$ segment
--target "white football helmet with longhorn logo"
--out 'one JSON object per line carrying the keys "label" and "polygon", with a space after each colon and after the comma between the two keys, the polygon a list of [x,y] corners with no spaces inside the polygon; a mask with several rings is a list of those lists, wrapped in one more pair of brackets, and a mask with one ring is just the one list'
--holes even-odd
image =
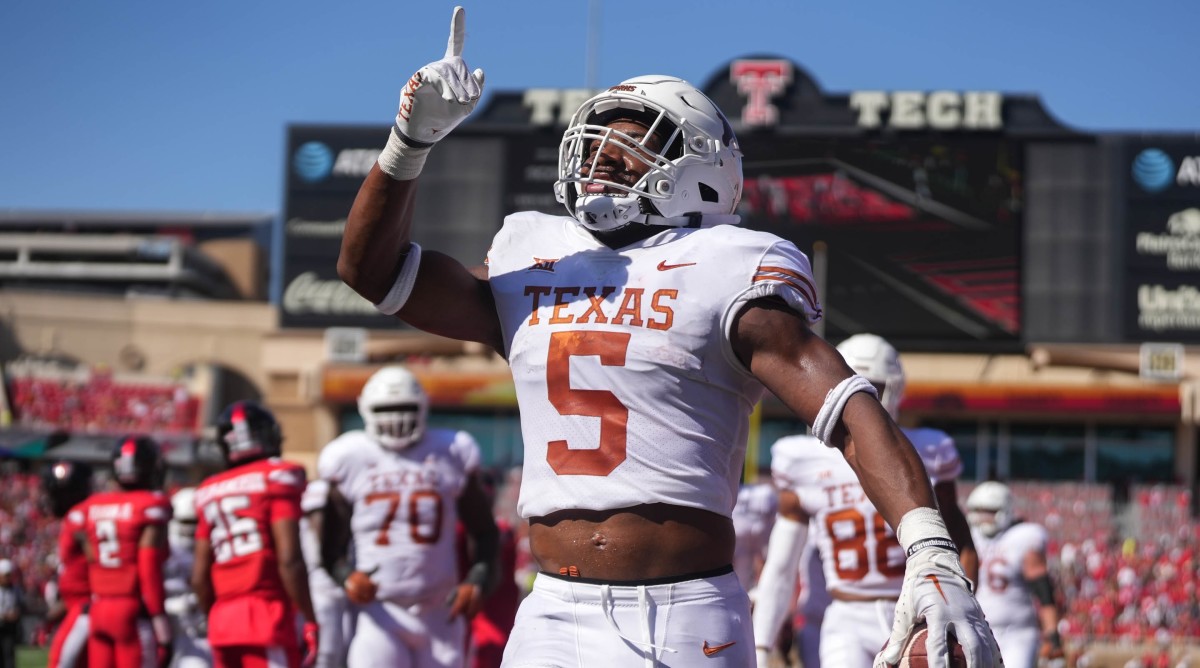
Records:
{"label": "white football helmet with longhorn logo", "polygon": [[[720,217],[719,222],[737,222],[732,217],[742,194],[742,153],[730,124],[716,105],[699,90],[684,80],[664,75],[647,75],[629,79],[585,101],[573,116],[560,144],[559,175],[554,187],[557,198],[580,224],[593,231],[606,232],[633,223],[674,226],[700,226],[701,216]],[[614,142],[631,149],[628,153],[649,167],[649,171],[632,186],[605,179],[604,174],[584,175],[584,164],[597,141],[601,146]],[[646,137],[639,139],[606,126],[616,119],[634,120],[647,126]],[[653,137],[663,148],[656,150],[647,143]]]}
{"label": "white football helmet with longhorn logo", "polygon": [[366,382],[358,399],[358,409],[363,420],[366,433],[387,449],[402,450],[420,441],[424,434],[429,404],[428,397],[414,375],[401,366],[386,366],[375,372]]}

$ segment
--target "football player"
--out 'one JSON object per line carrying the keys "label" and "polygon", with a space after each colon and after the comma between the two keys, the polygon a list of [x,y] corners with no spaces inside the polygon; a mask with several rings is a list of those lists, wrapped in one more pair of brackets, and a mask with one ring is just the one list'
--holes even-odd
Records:
{"label": "football player", "polygon": [[146,665],[168,666],[171,657],[173,636],[170,622],[166,614],[163,565],[168,555],[167,524],[171,515],[169,500],[160,490],[165,469],[158,443],[147,436],[130,436],[119,439],[111,454],[111,470],[118,489],[94,494],[80,507],[84,515],[83,538],[89,561],[89,581],[93,597],[89,610],[88,661],[92,667],[140,668]]}
{"label": "football player", "polygon": [[[850,668],[869,668],[894,622],[893,612],[905,581],[905,555],[892,529],[864,493],[856,474],[841,454],[810,435],[780,438],[772,447],[772,472],[780,491],[780,507],[760,585],[762,591],[753,615],[759,668],[769,666],[769,649],[790,607],[804,549],[812,530],[831,601],[823,616],[819,645],[820,665]],[[962,471],[962,462],[952,439],[941,430],[927,429],[904,429],[923,462],[937,496],[942,514],[965,563],[977,563],[969,528],[957,501],[955,480]],[[879,336],[859,333],[837,346],[849,366],[874,384],[884,406],[895,419],[906,380],[896,349]]]}
{"label": "football player", "polygon": [[739,489],[732,515],[736,541],[733,563],[734,571],[743,587],[753,596],[766,552],[769,537],[775,519],[778,501],[776,492],[769,482],[744,483]]}
{"label": "football player", "polygon": [[980,557],[980,574],[977,595],[997,638],[1007,668],[1033,668],[1041,657],[1049,661],[1062,660],[1064,653],[1058,626],[1060,614],[1047,565],[1047,530],[1039,524],[1016,519],[1013,512],[1014,500],[1010,487],[999,482],[987,481],[978,485],[967,497],[967,515]]}
{"label": "football player", "polygon": [[323,567],[321,557],[322,520],[327,502],[329,487],[327,481],[316,479],[308,482],[301,500],[303,515],[300,522],[303,556],[308,570],[310,593],[320,631],[319,644],[319,653],[316,660],[316,668],[337,668],[344,665],[349,642],[353,634],[354,616],[349,608],[344,589]]}
{"label": "football player", "polygon": [[363,183],[348,215],[338,261],[339,277],[382,312],[428,332],[487,345],[511,363],[525,450],[518,512],[530,522],[530,551],[542,570],[520,610],[505,652],[505,666],[599,664],[628,665],[669,656],[674,665],[747,666],[755,661],[748,597],[732,571],[734,533],[731,520],[753,407],[770,390],[852,462],[870,499],[897,530],[912,572],[897,608],[897,625],[880,662],[898,662],[903,640],[917,620],[929,619],[932,650],[941,650],[952,626],[976,668],[999,660],[918,456],[875,398],[875,389],[809,328],[822,316],[808,260],[790,241],[737,226],[742,154],[733,129],[719,109],[698,89],[675,76],[649,75],[626,80],[583,102],[571,119],[560,144],[556,197],[567,208],[565,217],[527,211],[507,215],[482,266],[469,269],[453,258],[412,243],[420,172],[432,147],[468,116],[482,95],[483,71],[469,69],[462,57],[466,12],[456,7],[445,57],[418,70],[405,84],[390,138]]}
{"label": "football player", "polygon": [[[358,613],[348,655],[348,666],[394,665],[460,668],[465,661],[466,620],[475,614],[496,582],[498,534],[489,499],[479,480],[480,449],[468,432],[427,428],[428,398],[415,377],[401,366],[384,366],[367,379],[357,403],[365,428],[343,434],[323,448],[318,459],[318,475],[329,483],[329,502],[324,520],[326,568],[332,574],[345,572],[338,562],[346,552],[347,539],[352,539],[357,569],[344,579],[348,599],[357,606]],[[475,560],[459,581],[455,529],[459,518],[466,527]]]}
{"label": "football player", "polygon": [[[318,651],[318,627],[311,602],[299,531],[300,502],[307,478],[302,466],[279,459],[283,437],[279,423],[270,411],[254,401],[236,401],[224,408],[216,422],[216,438],[228,470],[206,478],[196,490],[195,503],[198,522],[195,540],[195,561],[192,584],[202,610],[208,615],[208,639],[215,667],[312,666]],[[297,639],[297,611],[303,618],[302,637]],[[305,649],[303,656],[299,645],[302,638]]]}
{"label": "football player", "polygon": [[47,666],[53,668],[82,668],[87,666],[88,606],[91,596],[88,580],[88,563],[82,546],[75,536],[83,530],[85,515],[80,505],[92,494],[92,469],[85,464],[63,460],[54,462],[43,471],[42,482],[43,502],[50,514],[61,521],[57,550],[56,600],[47,613],[47,621],[59,623],[50,648]]}
{"label": "football player", "polygon": [[174,634],[174,651],[173,668],[205,668],[213,663],[206,637],[206,619],[199,609],[197,599],[191,587],[193,572],[195,536],[197,522],[194,487],[182,487],[171,495],[172,518],[168,524],[168,539],[170,554],[164,567],[165,589],[166,594],[165,609],[172,622]]}

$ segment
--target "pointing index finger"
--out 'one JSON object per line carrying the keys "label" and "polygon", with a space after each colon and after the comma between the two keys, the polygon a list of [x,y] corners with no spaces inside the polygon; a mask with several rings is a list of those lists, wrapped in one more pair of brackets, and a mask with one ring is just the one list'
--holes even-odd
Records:
{"label": "pointing index finger", "polygon": [[465,9],[461,6],[456,6],[453,11],[450,34],[445,55],[446,58],[457,57],[461,56],[465,39]]}

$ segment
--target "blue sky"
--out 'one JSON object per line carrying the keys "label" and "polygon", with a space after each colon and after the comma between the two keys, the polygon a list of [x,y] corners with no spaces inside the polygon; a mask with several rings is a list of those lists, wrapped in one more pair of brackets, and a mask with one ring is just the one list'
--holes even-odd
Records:
{"label": "blue sky", "polygon": [[[143,0],[5,0],[0,3],[0,209],[81,209],[194,212],[278,212],[282,206],[285,129],[289,123],[389,124],[404,80],[417,68],[443,54],[453,2],[332,0],[170,2]],[[466,61],[487,71],[486,90],[586,86],[590,71],[601,86],[644,72],[674,74],[701,84],[731,58],[755,54],[781,55],[799,63],[830,93],[855,89],[982,90],[1036,94],[1060,121],[1085,131],[1200,131],[1200,5],[1193,0],[1013,0],[997,2],[743,0],[734,3],[699,0],[493,0],[467,5]],[[589,11],[599,17],[594,70],[588,67]]]}

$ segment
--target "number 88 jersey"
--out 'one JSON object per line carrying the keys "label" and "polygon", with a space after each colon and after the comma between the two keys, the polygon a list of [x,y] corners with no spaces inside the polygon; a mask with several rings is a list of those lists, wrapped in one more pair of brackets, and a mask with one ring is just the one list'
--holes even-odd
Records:
{"label": "number 88 jersey", "polygon": [[[795,492],[806,515],[810,516],[810,535],[820,553],[826,583],[828,590],[866,597],[897,597],[902,589],[906,559],[892,529],[866,496],[856,475],[839,450],[826,446],[813,436],[793,436],[780,439],[772,447],[772,474],[777,487]],[[952,439],[937,429],[904,429],[905,433],[918,453],[933,484],[954,480],[961,472],[962,463]]]}
{"label": "number 88 jersey", "polygon": [[305,487],[306,473],[299,465],[274,458],[247,463],[208,478],[196,489],[197,539],[210,541],[213,553],[212,578],[214,592],[218,598],[239,595],[257,591],[288,599],[278,572],[277,558],[271,528],[273,522],[290,519],[297,520],[301,517],[300,500]]}

